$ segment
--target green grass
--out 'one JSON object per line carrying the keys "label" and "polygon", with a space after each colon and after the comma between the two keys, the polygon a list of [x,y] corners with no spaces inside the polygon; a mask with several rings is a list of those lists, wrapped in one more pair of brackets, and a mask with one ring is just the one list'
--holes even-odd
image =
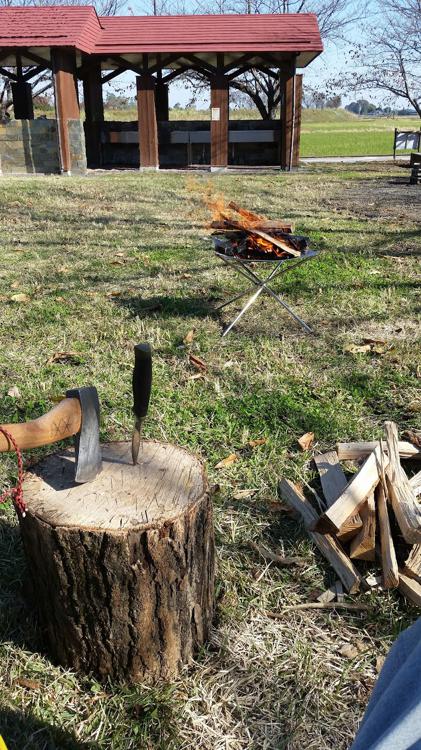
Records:
{"label": "green grass", "polygon": [[[305,157],[393,155],[394,128],[417,130],[421,127],[421,120],[417,117],[395,117],[375,118],[359,117],[343,109],[333,110],[315,110],[303,109],[302,118],[301,157]],[[170,120],[210,120],[210,110],[191,110],[171,109]],[[105,119],[113,121],[137,121],[137,108],[129,108],[125,110],[106,110]],[[236,120],[247,119],[261,119],[256,109],[230,110],[230,119]],[[53,110],[46,113],[48,117],[54,117]],[[409,152],[402,151],[397,154],[404,155]]]}
{"label": "green grass", "polygon": [[[211,480],[222,487],[215,501],[218,566],[216,622],[211,645],[200,654],[196,664],[173,685],[154,688],[102,685],[53,665],[46,656],[40,631],[22,593],[27,578],[16,521],[10,508],[0,512],[0,727],[9,749],[158,750],[234,748],[308,750],[347,749],[376,676],[376,658],[418,613],[394,592],[360,596],[372,605],[370,613],[294,613],[275,623],[262,612],[303,601],[334,581],[334,573],[315,551],[299,524],[276,510],[276,483],[280,474],[302,483],[315,481],[309,455],[299,452],[296,439],[304,432],[314,430],[318,449],[332,446],[335,441],[378,437],[384,418],[396,419],[402,429],[420,426],[420,414],[411,406],[419,399],[420,355],[417,304],[420,245],[418,189],[393,183],[403,175],[398,168],[370,165],[350,170],[332,165],[289,174],[222,175],[209,178],[170,174],[108,174],[86,178],[3,178],[0,182],[0,317],[0,422],[26,420],[42,414],[67,387],[92,383],[98,387],[102,408],[102,440],[129,439],[132,423],[130,385],[133,343],[148,339],[154,347],[154,386],[145,435],[185,446],[203,456]],[[221,340],[222,327],[235,313],[231,306],[218,316],[214,306],[235,291],[237,283],[211,254],[206,225],[210,218],[201,198],[209,186],[252,209],[276,217],[291,218],[322,254],[285,279],[280,288],[296,311],[316,328],[317,335],[309,338],[267,298],[253,308],[231,336]],[[269,567],[248,547],[251,540],[305,559],[306,565],[299,575],[292,569]],[[220,459],[259,436],[268,441],[222,472],[213,468]],[[367,337],[386,341],[390,348],[383,354],[351,355],[344,348]],[[16,469],[13,455],[0,456],[0,489],[14,481]],[[341,644],[361,640],[365,650],[351,663],[339,655]],[[206,376],[198,381],[188,359],[189,350],[207,362]],[[78,356],[70,365],[49,362],[56,351],[74,351]],[[234,500],[235,490],[257,488],[251,501]],[[191,328],[196,332],[190,349],[182,341]],[[28,295],[26,303],[12,300],[19,293]],[[6,394],[17,385],[18,399]],[[34,687],[25,687],[22,679],[34,680]]]}

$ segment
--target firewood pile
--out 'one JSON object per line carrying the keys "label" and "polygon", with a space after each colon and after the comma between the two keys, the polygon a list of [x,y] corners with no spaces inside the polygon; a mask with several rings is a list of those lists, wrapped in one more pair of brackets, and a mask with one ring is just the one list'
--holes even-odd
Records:
{"label": "firewood pile", "polygon": [[[319,507],[317,512],[314,506],[290,480],[280,479],[279,492],[284,502],[301,517],[310,537],[336,572],[346,592],[352,593],[375,586],[385,589],[396,588],[416,605],[421,607],[421,502],[421,471],[410,477],[409,466],[421,458],[421,434],[411,430],[406,436],[411,440],[399,440],[397,424],[387,420],[384,426],[384,438],[376,442],[341,443],[336,446],[336,450],[314,456],[323,496],[315,492],[315,502]],[[342,461],[358,462],[359,468],[348,482],[341,465]],[[368,567],[363,561],[380,565],[381,577],[368,573]]]}
{"label": "firewood pile", "polygon": [[208,203],[213,213],[211,228],[215,230],[213,234],[215,248],[224,254],[241,258],[263,259],[267,260],[292,257],[300,257],[308,248],[308,238],[293,234],[293,227],[291,223],[286,221],[272,221],[265,217],[254,213],[233,202],[226,203],[220,199],[214,199]]}

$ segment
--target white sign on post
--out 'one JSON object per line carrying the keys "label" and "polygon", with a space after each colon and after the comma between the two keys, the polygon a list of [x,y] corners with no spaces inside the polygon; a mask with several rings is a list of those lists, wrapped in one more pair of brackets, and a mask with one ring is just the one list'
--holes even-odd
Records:
{"label": "white sign on post", "polygon": [[218,107],[213,107],[211,110],[211,117],[212,121],[220,121],[220,108]]}
{"label": "white sign on post", "polygon": [[417,149],[420,147],[420,133],[412,133],[398,132],[396,135],[396,141],[395,146],[396,150]]}

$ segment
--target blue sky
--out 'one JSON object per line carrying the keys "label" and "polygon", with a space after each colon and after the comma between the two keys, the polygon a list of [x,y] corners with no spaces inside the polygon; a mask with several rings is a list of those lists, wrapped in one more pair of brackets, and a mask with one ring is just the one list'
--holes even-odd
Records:
{"label": "blue sky", "polygon": [[[301,71],[304,75],[304,84],[324,91],[324,82],[339,75],[341,71],[350,64],[346,56],[350,46],[345,42],[339,43],[328,42],[324,41],[325,49],[323,53],[306,68]],[[348,39],[360,41],[362,27],[371,22],[375,21],[377,15],[382,12],[382,4],[376,0],[369,1],[370,14],[365,21],[357,21],[354,25],[347,28],[346,32]],[[175,81],[170,85],[170,106],[174,106],[177,102],[184,106],[189,101],[191,94],[182,84]],[[152,0],[140,0],[140,2],[133,2],[129,1],[122,13],[141,15],[152,11]],[[127,73],[116,79],[115,86],[130,86],[130,95],[135,96],[134,74]],[[386,103],[383,95],[378,92],[362,92],[361,96],[381,105]],[[205,94],[197,100],[197,107],[209,107],[209,96]],[[343,105],[359,97],[357,93],[353,93],[350,95],[342,94]],[[397,99],[396,104],[398,108],[406,106],[405,100]],[[351,11],[355,8],[356,2],[352,0],[349,4]],[[187,12],[189,8],[188,0],[185,4]],[[110,91],[115,88],[110,86]]]}

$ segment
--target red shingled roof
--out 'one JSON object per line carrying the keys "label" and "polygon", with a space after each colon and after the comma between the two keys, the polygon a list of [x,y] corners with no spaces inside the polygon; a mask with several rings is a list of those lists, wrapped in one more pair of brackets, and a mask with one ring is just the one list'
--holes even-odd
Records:
{"label": "red shingled roof", "polygon": [[312,14],[294,14],[232,15],[211,15],[127,17],[101,17],[102,32],[96,43],[95,51],[101,53],[112,52],[116,53],[131,52],[167,52],[264,51],[296,52],[301,51],[319,51],[323,49],[316,16]]}
{"label": "red shingled roof", "polygon": [[34,47],[71,46],[87,53],[107,54],[181,52],[211,53],[220,52],[269,52],[304,53],[303,60],[305,65],[323,50],[316,16],[312,14],[215,15],[165,16],[136,16],[98,17],[93,7],[85,6],[13,7],[0,8],[0,47]]}
{"label": "red shingled roof", "polygon": [[0,47],[35,47],[68,46],[73,47],[88,53],[92,52],[101,29],[100,22],[94,8],[87,6],[51,6],[49,7],[8,7],[0,8]]}

